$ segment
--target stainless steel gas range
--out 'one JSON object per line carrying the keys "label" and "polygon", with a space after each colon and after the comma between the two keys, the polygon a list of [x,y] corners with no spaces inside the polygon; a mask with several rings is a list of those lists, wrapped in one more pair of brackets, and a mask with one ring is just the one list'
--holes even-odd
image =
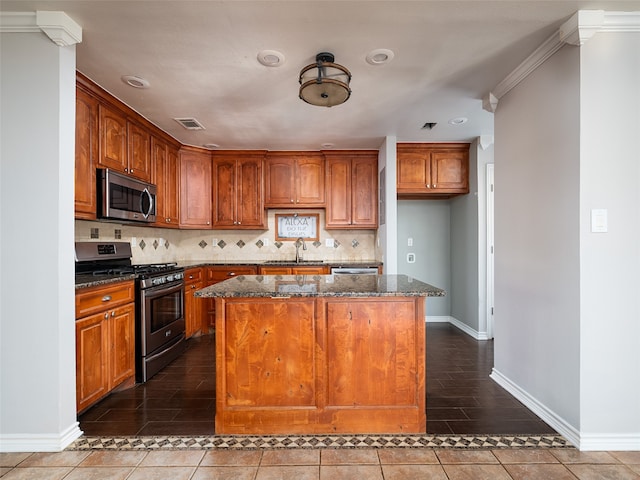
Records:
{"label": "stainless steel gas range", "polygon": [[132,264],[131,245],[127,242],[76,242],[76,274],[91,274],[95,276],[118,276],[135,274],[136,283],[136,382],[145,382],[184,352],[185,346],[184,291],[184,269],[173,263],[137,265]]}

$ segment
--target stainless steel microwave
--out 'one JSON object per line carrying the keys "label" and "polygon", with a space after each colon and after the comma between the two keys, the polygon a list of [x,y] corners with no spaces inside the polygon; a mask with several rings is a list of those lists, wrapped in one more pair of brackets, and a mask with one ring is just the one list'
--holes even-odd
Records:
{"label": "stainless steel microwave", "polygon": [[156,186],[122,174],[109,169],[97,169],[98,201],[98,217],[104,219],[153,223],[156,219]]}

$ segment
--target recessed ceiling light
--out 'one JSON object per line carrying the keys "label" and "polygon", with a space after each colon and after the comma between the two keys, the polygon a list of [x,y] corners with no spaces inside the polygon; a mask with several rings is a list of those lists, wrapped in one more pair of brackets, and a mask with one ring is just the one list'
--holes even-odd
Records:
{"label": "recessed ceiling light", "polygon": [[271,67],[276,67],[280,66],[284,63],[285,59],[284,54],[278,51],[272,50],[263,50],[258,53],[257,58],[259,62],[263,65]]}
{"label": "recessed ceiling light", "polygon": [[127,75],[123,75],[121,78],[123,82],[135,88],[145,89],[150,87],[150,83],[147,80],[137,76]]}
{"label": "recessed ceiling light", "polygon": [[457,118],[450,119],[448,122],[449,124],[454,125],[461,125],[467,122],[469,120],[465,117],[455,117]]}
{"label": "recessed ceiling light", "polygon": [[367,63],[374,65],[382,65],[388,63],[392,61],[394,57],[394,52],[388,49],[374,49],[367,54],[366,59]]}
{"label": "recessed ceiling light", "polygon": [[220,147],[220,145],[215,143],[205,143],[207,144],[203,144],[203,147],[210,149],[216,149]]}

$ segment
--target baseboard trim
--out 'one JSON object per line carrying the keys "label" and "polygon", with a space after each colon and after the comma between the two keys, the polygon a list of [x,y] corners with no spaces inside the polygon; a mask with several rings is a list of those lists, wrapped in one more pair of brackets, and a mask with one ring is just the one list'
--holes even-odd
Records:
{"label": "baseboard trim", "polygon": [[454,317],[450,316],[426,316],[424,320],[428,323],[449,323],[453,325],[476,340],[487,340],[489,339],[486,332],[479,332],[474,329],[468,325],[462,322]]}
{"label": "baseboard trim", "polygon": [[554,412],[541,403],[531,395],[494,368],[493,368],[490,377],[503,388],[549,425],[563,436],[573,445],[580,449],[580,433],[572,426]]}
{"label": "baseboard trim", "polygon": [[83,435],[79,427],[79,423],[75,422],[72,426],[58,435],[52,434],[0,434],[0,452],[57,452],[62,451]]}
{"label": "baseboard trim", "polygon": [[580,437],[580,443],[578,448],[582,451],[640,451],[640,433],[635,433],[633,434],[582,434]]}

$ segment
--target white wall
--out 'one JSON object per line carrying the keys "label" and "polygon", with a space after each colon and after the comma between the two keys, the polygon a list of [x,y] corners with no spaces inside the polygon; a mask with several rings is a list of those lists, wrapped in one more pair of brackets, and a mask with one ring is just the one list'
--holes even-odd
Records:
{"label": "white wall", "polygon": [[75,47],[58,47],[42,33],[2,33],[0,39],[1,94],[0,233],[0,412],[0,451],[60,450],[80,435],[76,420],[75,401],[75,364],[73,226],[75,115]]}
{"label": "white wall", "polygon": [[477,138],[470,146],[469,169],[470,194],[456,197],[451,202],[451,315],[459,326],[478,339],[487,339],[486,299],[487,291],[486,266],[486,204],[487,200],[486,183],[486,165],[493,162],[493,144],[481,149]]}
{"label": "white wall", "polygon": [[[398,218],[397,231],[398,244],[397,251],[398,273],[408,275],[424,282],[445,290],[447,295],[443,297],[428,297],[426,304],[426,317],[449,317],[451,310],[451,225],[450,202],[446,200],[398,200],[397,205]],[[413,253],[415,257],[415,263],[407,263],[407,253]],[[408,246],[408,238],[413,238],[413,246]]]}
{"label": "white wall", "polygon": [[566,45],[500,100],[495,116],[495,315],[494,378],[499,377],[512,384],[525,395],[562,421],[568,431],[580,430],[580,264],[579,239],[580,151],[580,106],[579,49]]}
{"label": "white wall", "polygon": [[[640,33],[598,33],[580,48],[581,62],[581,123],[580,222],[581,315],[580,344],[581,448],[592,449],[601,447],[640,450],[640,155],[638,145],[640,133]],[[609,233],[590,233],[590,210],[607,208]]]}

